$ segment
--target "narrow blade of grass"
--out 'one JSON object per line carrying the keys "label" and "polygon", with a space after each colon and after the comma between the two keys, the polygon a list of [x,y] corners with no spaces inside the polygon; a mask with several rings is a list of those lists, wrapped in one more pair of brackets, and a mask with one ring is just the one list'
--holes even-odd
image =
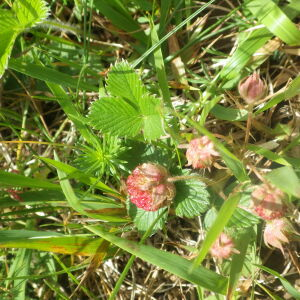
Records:
{"label": "narrow blade of grass", "polygon": [[80,82],[75,78],[73,78],[67,74],[57,71],[57,70],[42,66],[31,63],[18,59],[10,59],[9,64],[9,68],[21,73],[40,80],[49,82],[61,85],[66,87],[70,87],[75,89],[79,88],[88,91],[93,91],[97,93],[98,89],[97,87],[81,81]]}
{"label": "narrow blade of grass", "polygon": [[159,267],[184,279],[197,285],[202,286],[214,292],[224,294],[226,289],[227,282],[226,278],[218,274],[203,267],[196,267],[191,274],[188,270],[192,267],[192,262],[174,254],[154,248],[154,247],[143,245],[139,245],[138,243],[118,237],[113,234],[106,232],[99,226],[84,226],[89,230],[128,252],[146,261]]}
{"label": "narrow blade of grass", "polygon": [[4,231],[0,231],[0,248],[24,248],[66,254],[87,256],[91,256],[96,254],[103,240],[99,238],[97,239],[82,235],[74,235],[70,236],[49,232],[44,232],[25,230],[6,230]]}
{"label": "narrow blade of grass", "polygon": [[60,185],[54,184],[44,180],[34,178],[30,178],[22,175],[3,171],[0,170],[0,185],[4,186],[23,187],[37,188],[54,189],[60,189]]}
{"label": "narrow blade of grass", "polygon": [[277,36],[286,43],[293,46],[300,45],[300,32],[295,25],[284,13],[277,5],[276,3],[270,0],[266,0],[262,1],[258,0],[251,0],[246,6],[251,12],[254,16],[258,18],[258,20],[266,26],[270,32]]}

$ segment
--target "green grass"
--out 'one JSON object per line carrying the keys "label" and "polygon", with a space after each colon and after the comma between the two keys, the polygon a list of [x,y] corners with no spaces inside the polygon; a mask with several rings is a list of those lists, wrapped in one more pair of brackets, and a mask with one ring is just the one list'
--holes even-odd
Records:
{"label": "green grass", "polygon": [[[300,9],[299,1],[212,0],[205,3],[189,0],[172,1],[124,0],[59,1],[47,0],[5,0],[0,5],[0,218],[0,299],[166,299],[284,299],[287,292],[293,299],[299,299],[295,245],[299,239],[296,222],[299,218],[300,179],[299,96],[300,90],[298,49],[300,45],[299,15]],[[146,211],[131,203],[126,186],[126,179],[137,166],[144,163],[160,164],[168,170],[168,181],[173,182],[177,194],[156,211]],[[252,192],[261,184],[271,184],[274,194],[284,197],[283,215],[293,228],[286,234],[289,242],[283,244],[284,256],[277,247],[268,248],[264,242],[265,227],[273,223],[258,216],[254,208]],[[206,135],[218,153],[205,169],[194,169],[187,163],[186,148],[191,139]],[[248,106],[238,93],[238,82],[255,71],[259,72],[267,87],[266,97]],[[235,250],[228,258],[218,259],[210,252],[222,231],[232,238]]]}

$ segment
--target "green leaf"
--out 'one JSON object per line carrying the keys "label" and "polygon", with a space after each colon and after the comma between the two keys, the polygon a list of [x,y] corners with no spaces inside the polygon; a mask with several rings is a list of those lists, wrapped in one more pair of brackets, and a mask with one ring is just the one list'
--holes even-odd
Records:
{"label": "green leaf", "polygon": [[160,100],[152,96],[148,95],[144,95],[140,100],[139,102],[141,114],[141,117],[143,121],[143,130],[145,139],[149,140],[153,140],[158,138],[162,135],[164,134],[163,125],[163,119],[162,119],[160,114],[161,102]]}
{"label": "green leaf", "polygon": [[[108,19],[117,27],[125,31],[126,31],[140,42],[137,48],[141,51],[147,43],[147,38],[145,34],[139,25],[131,16],[127,7],[120,9],[120,5],[123,1],[100,0],[94,0],[94,4],[96,9],[97,9]],[[134,43],[133,46],[137,46]],[[141,45],[139,45],[142,44],[142,48]]]}
{"label": "green leaf", "polygon": [[91,125],[96,129],[100,130],[104,133],[111,133],[112,135],[133,137],[137,135],[141,129],[143,123],[139,111],[130,104],[124,100],[118,97],[114,98],[103,98],[92,103],[89,116],[89,120]]}
{"label": "green leaf", "polygon": [[277,36],[286,43],[290,45],[295,46],[300,44],[300,32],[295,25],[277,5],[277,4],[270,0],[266,0],[262,1],[258,0],[253,0],[246,4],[246,6],[251,12],[254,16],[258,18],[259,21],[267,27],[270,32]]}
{"label": "green leaf", "polygon": [[19,248],[36,249],[42,251],[46,251],[60,253],[64,254],[81,255],[86,256],[95,255],[98,251],[103,239],[97,239],[83,235],[71,235],[73,236],[64,235],[54,232],[44,232],[25,230],[4,230],[0,232],[0,248]]}
{"label": "green leaf", "polygon": [[[63,192],[69,204],[74,210],[83,215],[86,215],[92,218],[114,222],[124,222],[124,219],[123,219],[119,217],[112,216],[105,214],[98,214],[97,211],[94,214],[92,209],[91,214],[87,208],[83,205],[82,204],[80,200],[76,195],[70,183],[66,178],[66,173],[57,168],[57,173],[60,180],[60,185]],[[54,157],[59,163],[59,159],[56,153],[57,152],[54,152]]]}
{"label": "green leaf", "polygon": [[142,259],[182,278],[197,285],[199,285],[214,292],[224,294],[227,286],[227,279],[220,275],[203,267],[196,267],[192,273],[188,273],[192,265],[192,262],[177,255],[148,246],[144,245],[139,245],[138,243],[121,238],[118,237],[113,234],[106,232],[99,226],[84,226],[89,230],[100,236],[124,250]]}
{"label": "green leaf", "polygon": [[127,207],[129,216],[131,217],[138,231],[142,233],[147,231],[148,229],[154,221],[163,211],[164,210],[166,210],[162,217],[157,221],[152,230],[152,234],[156,232],[157,231],[162,229],[167,219],[168,214],[166,208],[164,207],[156,211],[146,211],[142,209],[139,208],[128,199],[127,202]]}
{"label": "green leaf", "polygon": [[260,219],[253,214],[241,208],[236,208],[236,209],[233,214],[227,225],[228,227],[241,228],[248,228],[253,226],[254,225],[259,223],[260,221]]}
{"label": "green leaf", "polygon": [[287,88],[283,88],[285,89],[281,92],[280,93],[276,93],[276,95],[263,105],[263,107],[256,111],[255,114],[256,115],[257,115],[266,110],[273,107],[274,106],[287,99],[298,95],[300,94],[300,76],[298,76],[291,82]]}
{"label": "green leaf", "polygon": [[232,256],[232,259],[230,269],[229,286],[228,284],[227,295],[228,299],[232,299],[233,294],[237,285],[242,272],[243,266],[244,265],[247,251],[248,245],[251,239],[250,240],[251,235],[255,234],[252,228],[248,228],[250,229],[246,230],[240,234],[238,234],[238,238],[234,240],[235,244],[235,249],[239,251],[239,253]]}
{"label": "green leaf", "polygon": [[58,71],[54,69],[48,68],[37,64],[27,62],[21,59],[11,59],[9,62],[9,68],[21,73],[40,80],[57,84],[67,87],[70,87],[75,89],[79,88],[87,91],[91,91],[98,92],[98,88],[82,81],[78,82],[78,80],[64,73]]}
{"label": "green leaf", "polygon": [[209,199],[210,195],[206,189],[206,185],[198,179],[189,179],[191,180],[179,181],[175,182],[176,188],[176,196],[174,200],[173,205],[175,208],[175,212],[177,216],[182,217],[192,218],[199,215],[207,210],[210,204]]}
{"label": "green leaf", "polygon": [[22,175],[17,174],[3,171],[0,170],[0,185],[3,186],[24,187],[38,188],[53,189],[60,189],[60,186],[56,184],[51,183],[45,180],[38,179],[26,177]]}
{"label": "green leaf", "polygon": [[[270,160],[282,165],[291,166],[291,163],[289,162],[289,158],[286,158],[280,155],[265,148],[258,146],[249,144],[247,147],[250,150],[256,153],[265,157]],[[293,158],[291,158],[291,161],[293,161]]]}
{"label": "green leaf", "polygon": [[[272,33],[266,28],[259,28],[249,32],[240,32],[238,39],[238,46],[233,55],[227,59],[227,61],[225,65],[219,74],[224,83],[223,88],[226,89],[232,89],[241,78],[246,75],[242,71],[244,67],[248,64],[250,60],[253,56],[255,52],[265,45],[272,37]],[[283,10],[291,19],[296,17],[298,13],[295,8],[298,0],[292,1],[283,8]],[[249,68],[253,67],[249,64]]]}
{"label": "green leaf", "polygon": [[273,170],[265,176],[267,179],[277,187],[288,194],[292,195],[298,198],[300,198],[300,181],[298,177],[292,167],[288,166],[283,167],[279,168]]}
{"label": "green leaf", "polygon": [[295,289],[297,288],[295,288],[290,284],[288,280],[287,280],[283,277],[277,272],[271,269],[261,265],[256,265],[256,264],[254,265],[265,271],[273,275],[279,279],[286,290],[291,296],[298,300],[300,299],[300,292]]}
{"label": "green leaf", "polygon": [[16,38],[20,31],[18,28],[19,25],[12,12],[7,10],[0,10],[0,42],[1,40],[0,47],[0,78],[1,78],[6,68],[7,68],[8,60],[11,54],[12,48]]}
{"label": "green leaf", "polygon": [[78,169],[69,165],[56,160],[53,160],[49,158],[40,157],[38,158],[45,162],[66,173],[67,174],[69,178],[74,178],[84,183],[89,185],[93,185],[93,187],[97,188],[105,192],[117,195],[119,195],[119,193],[103,183],[95,178],[89,176],[82,172]]}
{"label": "green leaf", "polygon": [[211,113],[217,118],[221,120],[234,121],[243,121],[247,120],[248,116],[248,111],[243,109],[234,109],[229,107],[225,107],[221,105],[217,104],[211,109],[210,113]]}
{"label": "green leaf", "polygon": [[124,61],[118,63],[113,67],[108,74],[107,85],[108,83],[107,89],[111,94],[111,95],[127,99],[134,103],[138,102],[141,98],[144,93],[145,95],[145,89],[139,77],[136,72],[133,68],[129,66],[128,62]]}
{"label": "green leaf", "polygon": [[[30,271],[30,264],[32,260],[32,251],[27,249],[18,249],[16,256],[13,260],[12,266],[10,267],[8,277],[17,276],[25,276],[29,275]],[[25,279],[14,279],[13,282],[13,296],[15,300],[25,300],[26,298],[26,288],[27,280]]]}
{"label": "green leaf", "polygon": [[18,20],[20,24],[24,29],[32,26],[43,21],[43,20],[47,18],[48,14],[48,8],[46,2],[42,0],[15,0],[13,4],[12,9],[15,13]]}
{"label": "green leaf", "polygon": [[153,140],[158,138],[164,134],[163,125],[163,121],[161,115],[161,101],[153,96],[147,94],[145,89],[135,71],[129,66],[127,62],[121,62],[113,67],[108,77],[108,90],[114,97],[105,97],[93,103],[90,110],[89,119],[91,125],[96,129],[100,130],[104,133],[109,133],[113,135],[122,136],[134,137],[142,131],[146,140]]}

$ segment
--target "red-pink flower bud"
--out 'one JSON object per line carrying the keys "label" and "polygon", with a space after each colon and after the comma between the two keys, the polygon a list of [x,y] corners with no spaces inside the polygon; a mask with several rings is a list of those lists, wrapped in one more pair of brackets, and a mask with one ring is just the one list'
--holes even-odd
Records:
{"label": "red-pink flower bud", "polygon": [[233,253],[238,253],[240,252],[235,249],[234,248],[234,244],[232,240],[227,234],[223,233],[222,232],[216,241],[215,241],[210,250],[210,254],[214,257],[220,260],[229,258],[232,254]]}
{"label": "red-pink flower bud", "polygon": [[218,152],[214,149],[214,145],[210,139],[206,136],[202,136],[204,137],[196,138],[190,141],[186,154],[186,156],[188,161],[188,165],[192,165],[193,168],[209,168],[212,164],[215,158],[213,157],[219,155]]}
{"label": "red-pink flower bud", "polygon": [[267,91],[267,87],[263,80],[260,79],[259,74],[255,72],[251,75],[243,79],[239,82],[238,89],[241,96],[245,101],[249,104],[253,103],[265,97]]}
{"label": "red-pink flower bud", "polygon": [[131,175],[128,176],[126,184],[127,184],[127,189],[130,199],[130,201],[140,208],[147,211],[155,211],[164,206],[168,206],[174,197],[176,192],[174,184],[172,182],[168,182],[169,174],[167,170],[163,167],[159,165],[150,163],[144,163],[144,164],[137,166],[134,170]]}
{"label": "red-pink flower bud", "polygon": [[282,253],[284,253],[282,246],[283,243],[289,243],[288,236],[287,238],[288,233],[292,232],[293,230],[292,226],[288,221],[287,219],[283,218],[279,219],[275,219],[271,221],[267,222],[264,232],[264,242],[267,247],[272,246],[281,250]]}
{"label": "red-pink flower bud", "polygon": [[252,205],[252,210],[259,216],[265,220],[271,220],[280,218],[285,215],[286,208],[283,202],[285,198],[285,194],[281,190],[270,184],[264,184],[257,186],[251,195]]}

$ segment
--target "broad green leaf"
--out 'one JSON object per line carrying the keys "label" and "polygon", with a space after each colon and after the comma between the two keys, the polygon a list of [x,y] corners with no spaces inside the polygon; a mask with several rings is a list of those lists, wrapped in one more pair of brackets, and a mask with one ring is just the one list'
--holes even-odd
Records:
{"label": "broad green leaf", "polygon": [[70,87],[75,89],[79,88],[88,91],[92,91],[97,92],[98,88],[92,85],[86,83],[82,81],[78,82],[79,81],[64,73],[60,72],[56,70],[32,63],[27,62],[21,59],[11,59],[9,62],[9,68],[21,73],[40,80],[57,84],[67,87]]}
{"label": "broad green leaf", "polygon": [[229,107],[225,107],[221,105],[217,104],[210,110],[210,113],[214,115],[217,118],[221,120],[234,121],[243,121],[247,120],[248,116],[248,111],[243,109],[234,109]]}
{"label": "broad green leaf", "polygon": [[177,255],[148,246],[144,245],[139,245],[138,243],[121,238],[118,237],[113,234],[106,232],[99,226],[85,226],[86,228],[124,250],[144,260],[149,263],[153,264],[190,282],[208,289],[214,292],[224,294],[227,284],[227,279],[220,275],[201,266],[194,269],[192,273],[188,273],[192,265],[192,262]]}
{"label": "broad green leaf", "polygon": [[298,198],[300,198],[300,181],[298,177],[292,167],[288,166],[283,167],[279,168],[273,170],[269,173],[265,175],[266,178],[277,187],[288,194],[292,195]]}
{"label": "broad green leaf", "polygon": [[46,251],[67,254],[88,256],[97,254],[103,239],[99,238],[97,239],[84,235],[65,235],[59,234],[55,232],[44,232],[24,230],[2,230],[0,233],[0,248],[19,248],[36,249],[42,251]]}
{"label": "broad green leaf", "polygon": [[60,189],[59,185],[48,182],[49,181],[39,179],[31,178],[21,175],[9,172],[1,171],[0,169],[0,185],[3,186],[24,187],[38,188],[53,189]]}
{"label": "broad green leaf", "polygon": [[224,228],[230,219],[238,204],[240,200],[241,196],[240,194],[234,194],[227,199],[222,206],[214,223],[209,229],[199,251],[199,253],[197,257],[194,261],[193,266],[194,267],[200,264],[203,260],[207,254],[210,248],[214,242],[222,232]]}
{"label": "broad green leaf", "polygon": [[258,20],[266,26],[270,32],[277,36],[286,43],[293,46],[300,45],[300,32],[295,25],[285,14],[277,5],[277,4],[270,0],[266,0],[262,1],[258,0],[252,0],[245,5],[251,12],[254,16],[258,18]]}
{"label": "broad green leaf", "polygon": [[69,165],[49,158],[40,157],[38,158],[47,163],[64,172],[68,175],[68,178],[73,178],[77,179],[82,182],[89,185],[94,185],[92,186],[108,193],[115,194],[119,195],[119,193],[103,183],[95,178],[89,176],[82,172],[78,169]]}
{"label": "broad green leaf", "polygon": [[260,221],[260,219],[253,214],[243,209],[238,207],[234,212],[232,216],[227,225],[228,227],[239,228],[246,228],[253,227],[253,225],[258,224]]}
{"label": "broad green leaf", "polygon": [[7,10],[0,9],[0,42],[1,40],[0,47],[0,78],[1,78],[6,68],[7,68],[8,60],[11,54],[12,48],[16,38],[20,31],[19,26],[19,25],[12,12]]}
{"label": "broad green leaf", "polygon": [[[90,123],[94,128],[113,135],[134,137],[143,131],[145,139],[150,140],[156,139],[164,134],[161,113],[161,104],[160,100],[145,93],[144,89],[133,69],[124,62],[114,66],[112,78],[109,74],[108,89],[117,97],[104,97],[93,103],[90,109],[89,119]],[[121,86],[122,90],[118,90],[119,86]]]}
{"label": "broad green leaf", "polygon": [[108,98],[103,98],[92,103],[89,116],[90,124],[96,129],[100,130],[104,133],[109,133],[113,135],[122,136],[126,136],[133,137],[137,135],[141,129],[143,122],[142,118],[138,110],[129,103],[122,99],[118,97],[114,98],[110,98],[106,97]]}
{"label": "broad green leaf", "polygon": [[43,0],[15,0],[13,4],[12,9],[14,12],[20,24],[24,29],[32,26],[43,21],[48,15],[48,8],[46,2]]}
{"label": "broad green leaf", "polygon": [[163,120],[161,117],[161,101],[158,99],[152,96],[148,95],[144,95],[140,100],[139,102],[141,114],[141,118],[143,122],[143,126],[142,126],[145,139],[149,140],[153,140],[158,138],[164,134],[163,125]]}
{"label": "broad green leaf", "polygon": [[166,210],[162,217],[156,223],[153,227],[152,229],[152,233],[162,229],[167,219],[168,214],[166,208],[162,208],[156,211],[146,211],[142,209],[139,208],[129,200],[127,202],[128,213],[134,222],[135,225],[138,230],[138,231],[143,232],[142,233],[147,231],[156,218],[165,210]]}
{"label": "broad green leaf", "polygon": [[177,216],[183,217],[192,218],[199,215],[207,210],[210,204],[209,199],[210,195],[206,189],[205,183],[196,178],[182,181],[178,181],[175,183],[176,187],[176,196],[173,201],[173,205],[175,208],[175,212]]}
{"label": "broad green leaf", "polygon": [[294,287],[292,285],[288,280],[283,277],[277,272],[271,269],[261,265],[255,265],[259,268],[270,274],[271,274],[279,279],[286,290],[291,296],[298,300],[300,299],[300,292]]}
{"label": "broad green leaf", "polygon": [[134,104],[138,102],[141,98],[144,93],[145,95],[145,89],[139,77],[136,72],[133,68],[129,66],[128,62],[124,61],[118,63],[109,71],[107,81],[107,90],[112,94],[110,95],[116,96],[121,98],[125,98]]}

